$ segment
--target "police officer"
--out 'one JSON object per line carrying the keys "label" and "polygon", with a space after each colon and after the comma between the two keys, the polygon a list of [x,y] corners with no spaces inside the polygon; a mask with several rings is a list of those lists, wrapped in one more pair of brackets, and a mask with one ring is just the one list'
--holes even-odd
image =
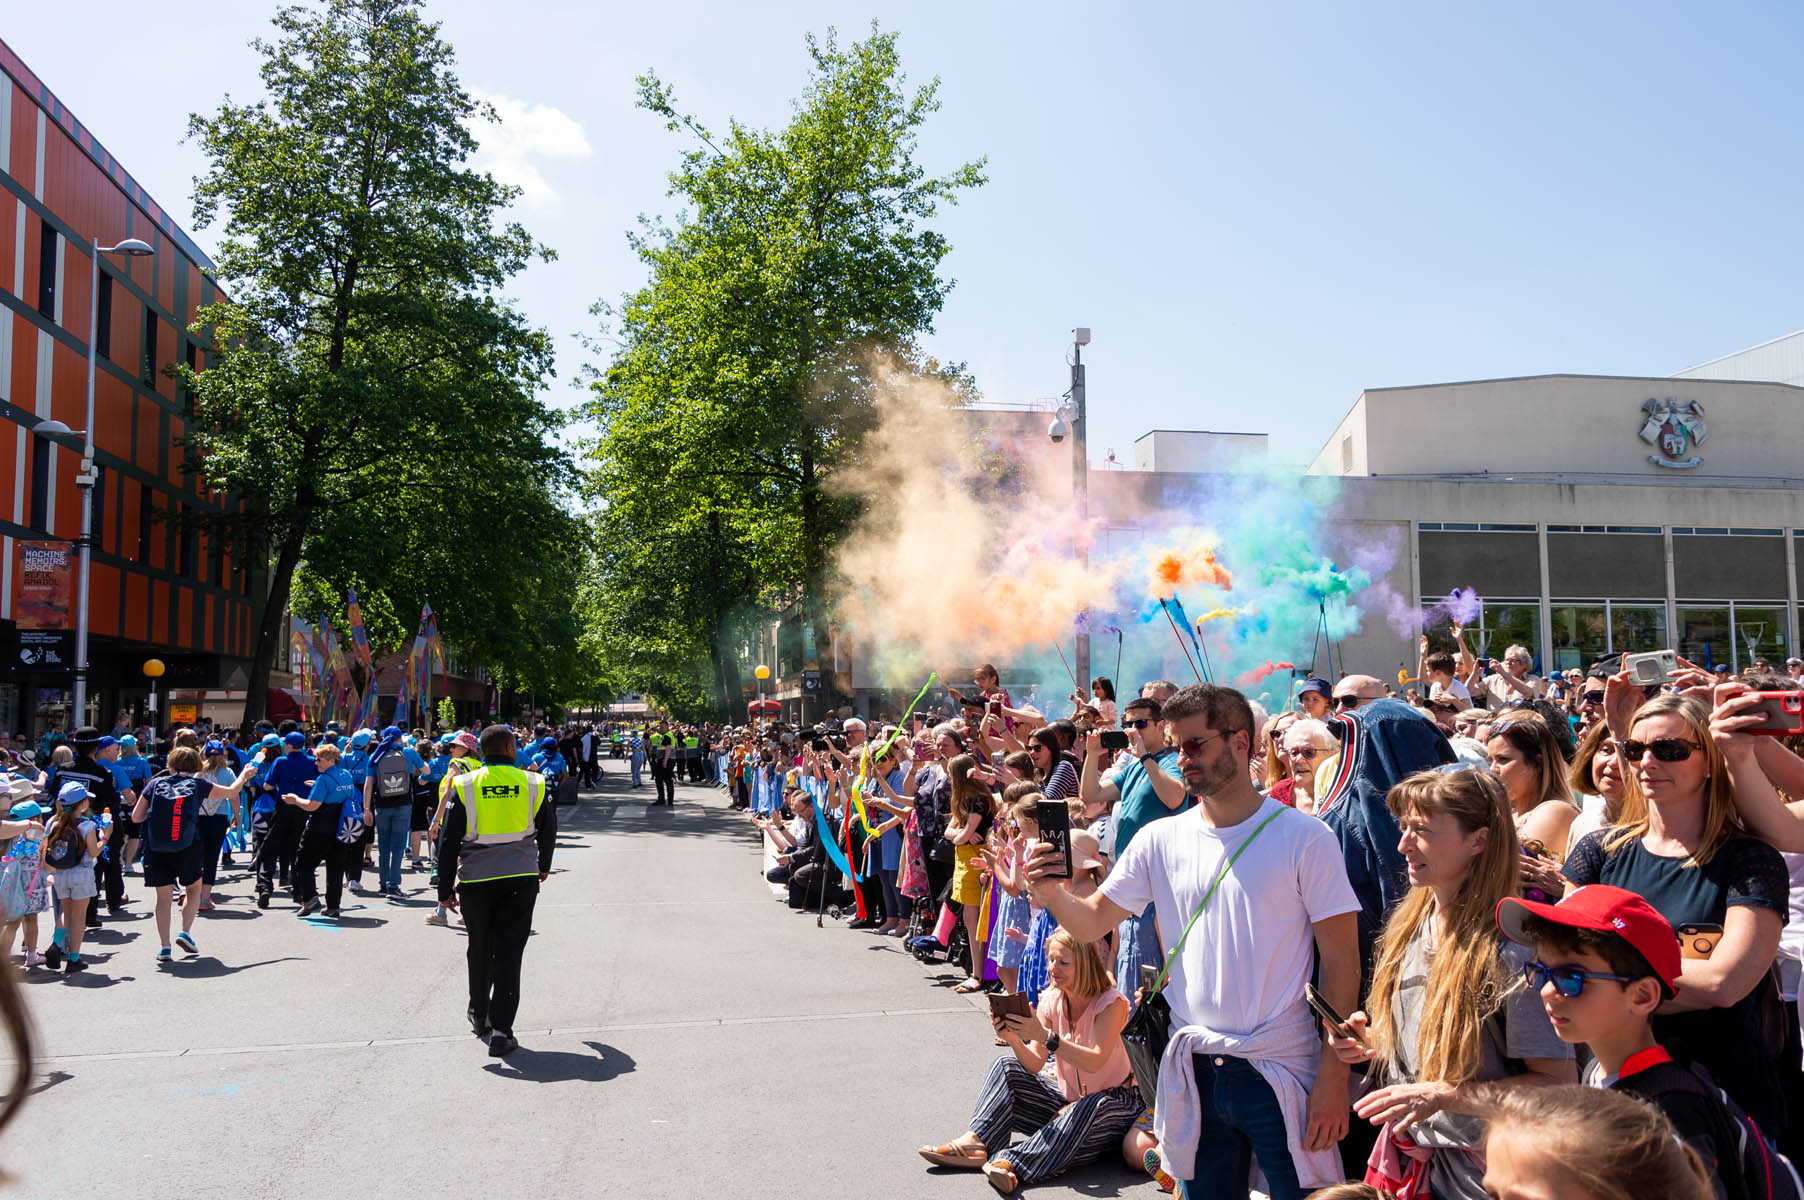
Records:
{"label": "police officer", "polygon": [[674,804],[674,783],[676,739],[666,723],[660,723],[659,730],[648,739],[647,751],[656,793],[653,805]]}
{"label": "police officer", "polygon": [[555,805],[547,802],[544,778],[516,768],[514,736],[509,726],[493,725],[481,732],[482,767],[452,779],[439,850],[439,902],[447,908],[461,910],[467,934],[467,959],[470,1001],[467,1013],[474,1034],[489,1041],[489,1056],[502,1057],[518,1047],[512,1032],[519,1001],[521,965],[539,885],[549,873],[556,836]]}

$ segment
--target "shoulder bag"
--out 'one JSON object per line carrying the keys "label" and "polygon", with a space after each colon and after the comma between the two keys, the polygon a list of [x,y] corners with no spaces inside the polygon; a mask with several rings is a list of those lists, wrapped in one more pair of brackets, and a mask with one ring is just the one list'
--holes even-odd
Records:
{"label": "shoulder bag", "polygon": [[[1184,928],[1178,942],[1167,955],[1163,968],[1123,1027],[1121,1038],[1143,1100],[1149,1109],[1154,1107],[1158,1089],[1158,1070],[1169,1041],[1171,1010],[1162,992],[1167,977],[1197,920],[1208,905],[1234,863],[1272,822],[1288,810],[1281,807],[1265,819],[1225,862]],[[1125,981],[1130,988],[1133,981]]]}

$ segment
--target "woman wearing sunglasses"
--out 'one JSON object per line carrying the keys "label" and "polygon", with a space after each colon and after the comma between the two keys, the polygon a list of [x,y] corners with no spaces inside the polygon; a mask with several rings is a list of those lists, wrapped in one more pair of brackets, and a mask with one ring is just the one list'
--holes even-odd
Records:
{"label": "woman wearing sunglasses", "polygon": [[1401,1134],[1428,1156],[1401,1158],[1414,1178],[1426,1180],[1436,1200],[1484,1200],[1483,1113],[1493,1088],[1576,1082],[1573,1051],[1555,1035],[1538,996],[1522,984],[1522,969],[1532,952],[1498,939],[1492,915],[1501,899],[1516,896],[1519,852],[1507,791],[1494,774],[1462,767],[1416,773],[1390,789],[1386,804],[1398,819],[1410,890],[1392,913],[1378,942],[1367,1009],[1348,1018],[1355,1039],[1330,1035],[1329,1043],[1343,1062],[1374,1062],[1380,1086],[1357,1101],[1354,1112],[1382,1128],[1379,1154]]}
{"label": "woman wearing sunglasses", "polygon": [[1626,786],[1622,823],[1586,835],[1570,852],[1563,872],[1572,884],[1608,883],[1642,895],[1679,933],[1684,958],[1676,995],[1652,1020],[1660,1044],[1687,1052],[1774,1139],[1784,1134],[1775,1045],[1767,1047],[1764,1015],[1779,1004],[1771,974],[1788,905],[1789,878],[1778,850],[1744,832],[1736,810],[1735,792],[1723,755],[1711,737],[1706,710],[1691,698],[1668,694],[1643,703],[1633,714],[1629,736],[1616,744]]}
{"label": "woman wearing sunglasses", "polygon": [[1316,810],[1316,777],[1319,768],[1339,753],[1340,744],[1326,724],[1313,718],[1302,718],[1292,723],[1284,734],[1283,750],[1292,782],[1289,805],[1314,816]]}

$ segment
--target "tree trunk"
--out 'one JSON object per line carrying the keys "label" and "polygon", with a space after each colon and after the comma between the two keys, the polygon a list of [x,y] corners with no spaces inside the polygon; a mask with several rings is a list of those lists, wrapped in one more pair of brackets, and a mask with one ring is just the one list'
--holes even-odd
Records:
{"label": "tree trunk", "polygon": [[301,557],[304,532],[297,528],[285,539],[273,568],[267,595],[260,615],[248,682],[243,724],[250,725],[264,718],[267,710],[267,697],[276,641],[289,599],[293,576]]}

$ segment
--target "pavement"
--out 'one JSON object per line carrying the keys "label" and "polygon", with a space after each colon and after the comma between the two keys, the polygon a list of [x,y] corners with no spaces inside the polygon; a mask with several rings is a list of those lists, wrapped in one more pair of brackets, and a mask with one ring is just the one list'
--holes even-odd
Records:
{"label": "pavement", "polygon": [[[243,870],[222,872],[218,910],[196,922],[199,957],[160,969],[149,897],[133,877],[133,918],[109,922],[83,948],[93,967],[75,978],[34,971],[23,986],[38,1032],[33,1094],[0,1146],[9,1197],[106,1193],[154,1198],[372,1196],[393,1200],[502,1196],[819,1198],[992,1197],[980,1175],[926,1167],[913,1148],[962,1132],[993,1047],[986,1009],[952,992],[956,971],[917,963],[898,943],[787,911],[759,875],[760,838],[717,789],[679,785],[675,808],[651,808],[651,784],[631,790],[613,761],[599,786],[562,811],[554,872],[541,891],[525,965],[517,1053],[495,1061],[467,1030],[462,930],[424,925],[432,901],[424,873],[404,875],[404,904],[347,894],[342,921],[300,920],[286,899],[259,913]],[[1115,1161],[1082,1168],[1026,1194],[1153,1198],[1164,1193]]]}

